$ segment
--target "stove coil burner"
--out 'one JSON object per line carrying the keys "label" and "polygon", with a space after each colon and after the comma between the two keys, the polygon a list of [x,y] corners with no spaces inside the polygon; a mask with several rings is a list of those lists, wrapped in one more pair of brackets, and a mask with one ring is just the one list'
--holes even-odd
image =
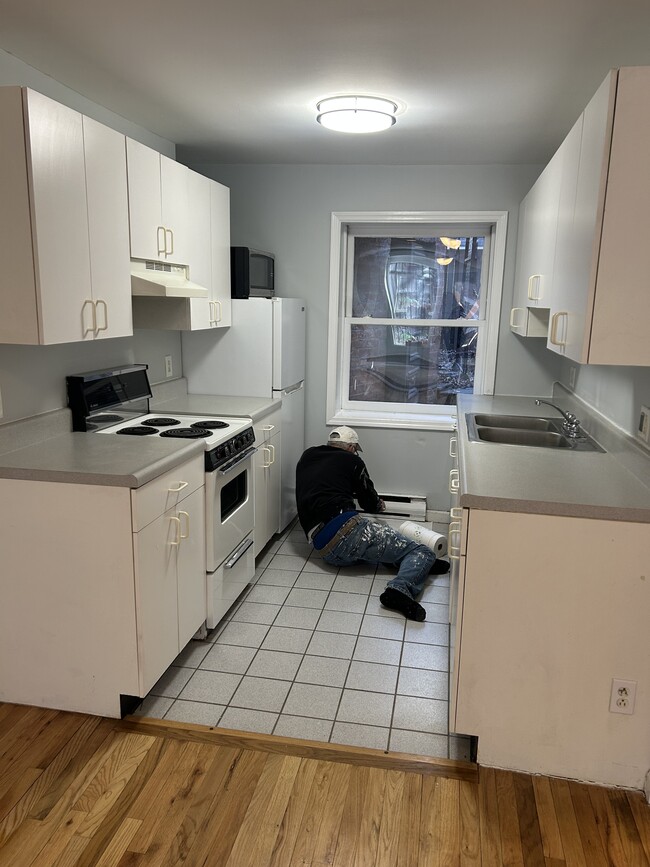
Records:
{"label": "stove coil burner", "polygon": [[116,431],[116,434],[125,435],[142,436],[158,434],[158,429],[151,427],[145,427],[141,425],[140,426],[128,427]]}
{"label": "stove coil burner", "polygon": [[191,427],[185,428],[172,428],[161,431],[159,435],[162,437],[187,438],[201,438],[210,436],[210,431]]}
{"label": "stove coil burner", "polygon": [[191,428],[201,429],[212,430],[220,429],[229,427],[229,424],[223,421],[217,420],[211,419],[213,420],[204,420],[195,422],[191,424]]}
{"label": "stove coil burner", "polygon": [[143,421],[142,424],[146,426],[157,427],[167,427],[180,424],[180,421],[178,419],[165,417],[159,417],[148,419]]}

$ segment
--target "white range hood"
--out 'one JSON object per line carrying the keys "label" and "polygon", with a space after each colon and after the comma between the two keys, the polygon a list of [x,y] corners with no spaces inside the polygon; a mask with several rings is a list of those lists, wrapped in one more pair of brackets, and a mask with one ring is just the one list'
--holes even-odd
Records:
{"label": "white range hood", "polygon": [[131,290],[133,296],[145,296],[183,298],[207,298],[209,294],[208,289],[189,280],[187,266],[149,261],[141,261],[131,260]]}

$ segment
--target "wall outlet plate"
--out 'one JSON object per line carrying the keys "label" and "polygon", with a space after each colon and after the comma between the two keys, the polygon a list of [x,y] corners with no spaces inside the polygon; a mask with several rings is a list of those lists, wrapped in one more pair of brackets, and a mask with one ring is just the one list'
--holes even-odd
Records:
{"label": "wall outlet plate", "polygon": [[628,714],[633,714],[634,712],[637,682],[613,678],[611,686],[609,711],[613,713]]}
{"label": "wall outlet plate", "polygon": [[167,354],[164,358],[165,366],[165,376],[170,378],[173,374],[172,356]]}

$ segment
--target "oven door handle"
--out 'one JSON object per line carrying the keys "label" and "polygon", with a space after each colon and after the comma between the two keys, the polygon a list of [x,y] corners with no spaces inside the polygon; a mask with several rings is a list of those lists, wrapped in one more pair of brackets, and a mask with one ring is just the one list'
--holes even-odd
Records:
{"label": "oven door handle", "polygon": [[248,538],[238,545],[228,560],[224,564],[224,568],[232,568],[253,544],[254,542],[253,538]]}
{"label": "oven door handle", "polygon": [[225,475],[240,464],[258,451],[257,447],[252,447],[236,456],[231,460],[217,469],[217,472],[221,475]]}

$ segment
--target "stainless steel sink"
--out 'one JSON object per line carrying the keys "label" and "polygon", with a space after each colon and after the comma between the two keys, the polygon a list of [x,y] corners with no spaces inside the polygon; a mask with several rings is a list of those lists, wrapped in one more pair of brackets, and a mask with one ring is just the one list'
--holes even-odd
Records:
{"label": "stainless steel sink", "polygon": [[474,420],[476,425],[481,427],[510,428],[521,430],[548,431],[557,431],[556,424],[553,419],[536,417],[500,415],[484,414],[474,414]]}
{"label": "stainless steel sink", "polygon": [[603,448],[585,432],[581,429],[578,437],[567,436],[561,431],[562,419],[477,413],[466,415],[469,440],[520,446],[560,449],[570,451],[591,451],[604,452]]}

